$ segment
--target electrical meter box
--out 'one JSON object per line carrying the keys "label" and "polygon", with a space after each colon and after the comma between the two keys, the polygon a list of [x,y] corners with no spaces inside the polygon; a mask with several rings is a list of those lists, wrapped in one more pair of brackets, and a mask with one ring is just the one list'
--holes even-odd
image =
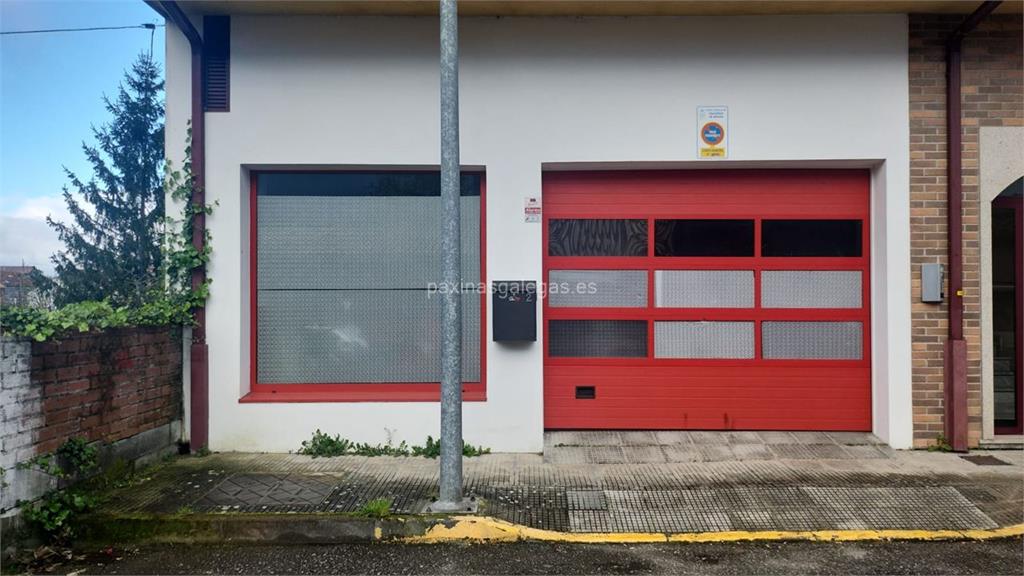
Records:
{"label": "electrical meter box", "polygon": [[538,297],[536,281],[493,281],[492,303],[493,335],[493,340],[497,342],[533,342],[537,340],[536,319],[536,310]]}
{"label": "electrical meter box", "polygon": [[925,303],[941,303],[944,299],[944,272],[942,264],[934,263],[927,263],[921,265],[921,301]]}

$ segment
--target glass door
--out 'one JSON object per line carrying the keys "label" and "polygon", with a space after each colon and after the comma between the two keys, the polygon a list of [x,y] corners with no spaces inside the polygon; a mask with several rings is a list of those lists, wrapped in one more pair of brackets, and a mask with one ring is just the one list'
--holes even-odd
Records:
{"label": "glass door", "polygon": [[1000,434],[1021,434],[1024,430],[1024,362],[1022,352],[1024,341],[1022,337],[1022,313],[1024,309],[1024,280],[1022,282],[1024,229],[1022,222],[1024,199],[1021,195],[1021,180],[1018,180],[992,202],[992,270],[994,401],[995,433]]}

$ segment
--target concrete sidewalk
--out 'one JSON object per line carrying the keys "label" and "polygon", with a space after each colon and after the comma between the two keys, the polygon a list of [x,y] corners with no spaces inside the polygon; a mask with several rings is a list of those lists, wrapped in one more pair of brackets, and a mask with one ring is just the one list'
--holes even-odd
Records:
{"label": "concrete sidewalk", "polygon": [[[742,459],[737,455],[759,453],[722,434],[711,445],[726,446],[730,459],[700,461],[608,464],[553,463],[533,454],[497,454],[465,459],[466,493],[481,499],[481,514],[532,528],[568,533],[689,533],[750,531],[901,530],[987,530],[1024,523],[1024,452],[972,453],[973,461],[948,453],[894,451],[873,444],[811,443],[781,443],[768,446],[769,459]],[[147,479],[114,493],[100,514],[105,518],[173,517],[296,514],[355,513],[372,499],[387,498],[393,515],[417,515],[436,493],[438,461],[423,458],[365,457],[312,458],[298,455],[225,453],[201,457],[183,457],[154,471]],[[721,457],[727,451],[702,448],[689,437],[690,444],[644,444],[643,454],[713,453]],[[567,436],[549,438],[548,460],[576,460],[580,447]],[[615,453],[629,459],[635,451],[625,435],[619,435]],[[609,443],[582,435],[575,441]]]}

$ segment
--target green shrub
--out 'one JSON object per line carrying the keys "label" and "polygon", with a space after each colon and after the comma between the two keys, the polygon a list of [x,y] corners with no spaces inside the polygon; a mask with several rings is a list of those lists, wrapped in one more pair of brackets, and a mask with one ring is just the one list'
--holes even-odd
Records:
{"label": "green shrub", "polygon": [[[409,446],[404,441],[395,446],[390,442],[383,444],[373,445],[366,443],[355,443],[339,435],[331,436],[317,429],[310,440],[302,442],[298,453],[315,457],[330,457],[348,455],[371,456],[396,456],[400,457],[413,456],[431,458],[437,458],[440,454],[440,441],[428,436],[424,446]],[[491,453],[489,448],[463,443],[463,455],[467,457],[473,457]]]}
{"label": "green shrub", "polygon": [[95,497],[89,493],[76,487],[86,475],[97,467],[97,449],[84,438],[69,438],[54,453],[41,455],[19,465],[22,468],[36,468],[57,478],[60,483],[67,485],[47,493],[34,502],[19,502],[23,516],[28,524],[38,529],[48,540],[56,542],[65,542],[74,536],[76,517],[94,507],[96,503]]}
{"label": "green shrub", "polygon": [[354,513],[358,516],[372,518],[384,518],[390,515],[391,500],[386,498],[379,498],[370,501],[363,505],[359,510]]}
{"label": "green shrub", "polygon": [[352,442],[337,435],[333,438],[317,429],[310,440],[301,442],[301,447],[298,453],[315,457],[330,457],[348,454],[353,446]]}
{"label": "green shrub", "polygon": [[21,508],[23,517],[27,523],[39,529],[50,541],[65,542],[75,535],[75,521],[78,515],[94,507],[96,502],[94,497],[82,491],[69,489],[53,490],[35,502],[22,504]]}

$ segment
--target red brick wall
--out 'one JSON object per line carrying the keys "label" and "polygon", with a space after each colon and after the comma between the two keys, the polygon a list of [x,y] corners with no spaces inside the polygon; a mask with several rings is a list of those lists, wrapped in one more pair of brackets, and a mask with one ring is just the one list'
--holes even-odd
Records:
{"label": "red brick wall", "polygon": [[31,348],[31,383],[41,390],[41,416],[35,436],[37,454],[51,452],[70,437],[84,437],[91,441],[114,442],[169,423],[181,417],[181,334],[179,329],[161,327],[121,329],[95,333],[69,335],[58,341],[33,344]]}
{"label": "red brick wall", "polygon": [[[920,303],[920,264],[930,262],[947,264],[946,205],[946,141],[944,39],[963,20],[963,15],[911,15],[909,54],[911,161],[911,224],[914,441],[916,447],[931,445],[943,430],[943,345],[948,333],[948,306]],[[979,126],[1024,126],[1024,93],[1022,47],[1022,19],[1020,15],[991,15],[963,42],[963,142],[964,242],[965,336],[968,347],[968,382],[969,442],[976,446],[981,436],[981,376],[979,187]]]}

